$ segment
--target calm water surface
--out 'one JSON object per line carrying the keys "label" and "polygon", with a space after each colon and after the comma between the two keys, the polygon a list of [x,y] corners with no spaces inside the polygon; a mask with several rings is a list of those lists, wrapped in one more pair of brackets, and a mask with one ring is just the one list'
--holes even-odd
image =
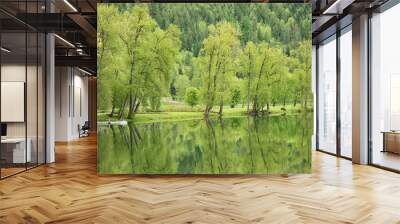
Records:
{"label": "calm water surface", "polygon": [[311,172],[311,152],[312,114],[304,114],[300,115],[261,117],[242,117],[206,120],[190,120],[180,121],[136,124],[132,122],[124,126],[99,126],[98,137],[98,173],[103,174],[272,174],[307,173]]}

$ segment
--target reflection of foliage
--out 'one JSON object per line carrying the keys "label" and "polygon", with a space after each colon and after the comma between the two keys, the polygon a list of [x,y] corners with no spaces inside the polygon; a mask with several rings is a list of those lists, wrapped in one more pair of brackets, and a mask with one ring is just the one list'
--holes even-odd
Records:
{"label": "reflection of foliage", "polygon": [[137,174],[168,173],[202,173],[206,174],[221,173],[235,173],[239,174],[256,173],[298,173],[311,172],[311,145],[310,140],[312,128],[312,114],[305,114],[296,116],[285,116],[262,118],[245,117],[209,120],[198,120],[154,123],[137,125],[130,122],[128,126],[112,127],[100,127],[99,134],[99,156],[98,165],[99,173],[106,174],[128,174],[133,173]]}

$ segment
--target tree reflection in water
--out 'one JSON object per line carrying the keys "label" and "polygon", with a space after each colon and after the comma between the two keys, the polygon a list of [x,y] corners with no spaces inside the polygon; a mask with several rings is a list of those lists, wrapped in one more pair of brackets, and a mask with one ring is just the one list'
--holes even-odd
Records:
{"label": "tree reflection in water", "polygon": [[161,122],[138,124],[132,122],[125,126],[100,126],[98,136],[98,170],[100,174],[272,174],[307,173],[311,172],[311,154],[312,114],[302,114],[289,116],[253,117],[241,117],[218,119],[190,120],[169,122]]}

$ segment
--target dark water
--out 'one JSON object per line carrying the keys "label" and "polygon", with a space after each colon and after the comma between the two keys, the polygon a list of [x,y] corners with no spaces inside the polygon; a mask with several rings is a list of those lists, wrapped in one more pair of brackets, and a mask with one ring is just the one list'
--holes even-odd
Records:
{"label": "dark water", "polygon": [[270,174],[307,173],[311,172],[311,152],[312,114],[302,115],[264,117],[260,118],[246,117],[206,120],[193,120],[140,124],[130,123],[125,126],[100,126],[98,134],[98,173],[103,174]]}

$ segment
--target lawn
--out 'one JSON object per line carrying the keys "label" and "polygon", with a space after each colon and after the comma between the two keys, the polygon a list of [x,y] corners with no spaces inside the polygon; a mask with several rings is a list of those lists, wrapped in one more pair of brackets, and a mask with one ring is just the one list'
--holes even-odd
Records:
{"label": "lawn", "polygon": [[[204,118],[203,108],[199,106],[191,108],[185,105],[178,104],[174,103],[169,103],[164,105],[159,112],[149,112],[141,111],[136,114],[132,120],[138,123],[156,122],[165,121],[187,120],[190,119],[200,119]],[[270,108],[270,115],[292,114],[301,112],[301,105],[296,105],[296,108],[292,105],[286,105],[285,108],[287,110],[282,110],[282,105],[277,105]],[[232,108],[228,106],[224,106],[223,117],[229,117],[246,116],[246,107],[238,107]],[[110,112],[108,111],[98,111],[98,121],[118,120],[117,116],[110,117],[108,116]],[[219,107],[214,107],[213,110],[214,112],[210,114],[210,117],[219,117],[218,113]]]}

